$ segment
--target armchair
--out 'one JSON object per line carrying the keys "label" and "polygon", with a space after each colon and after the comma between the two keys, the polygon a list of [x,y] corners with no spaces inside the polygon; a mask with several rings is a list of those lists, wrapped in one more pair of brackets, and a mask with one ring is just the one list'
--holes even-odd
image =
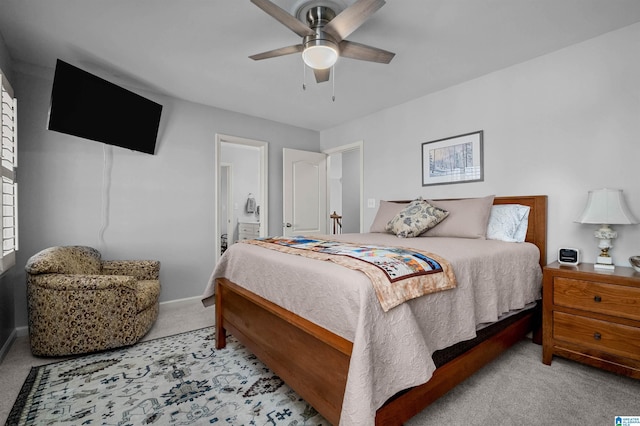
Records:
{"label": "armchair", "polygon": [[160,262],[149,260],[102,260],[100,252],[90,247],[80,246],[62,246],[48,248],[32,256],[26,263],[28,316],[31,351],[36,356],[60,356],[91,352],[134,344],[147,333],[157,318],[160,289],[159,274]]}

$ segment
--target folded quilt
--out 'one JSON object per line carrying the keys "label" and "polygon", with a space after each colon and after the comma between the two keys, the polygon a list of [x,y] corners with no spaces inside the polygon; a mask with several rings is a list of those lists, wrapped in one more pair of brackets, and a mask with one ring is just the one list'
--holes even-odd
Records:
{"label": "folded quilt", "polygon": [[436,254],[400,247],[388,247],[373,245],[362,245],[340,241],[334,241],[309,237],[271,237],[252,240],[242,240],[241,242],[251,244],[278,251],[320,260],[330,261],[348,268],[361,271],[370,279],[382,308],[385,312],[408,300],[432,293],[456,287],[456,279],[449,262]]}

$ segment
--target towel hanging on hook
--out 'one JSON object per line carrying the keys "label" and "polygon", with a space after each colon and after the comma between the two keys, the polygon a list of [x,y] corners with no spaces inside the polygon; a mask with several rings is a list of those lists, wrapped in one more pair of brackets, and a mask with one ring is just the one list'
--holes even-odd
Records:
{"label": "towel hanging on hook", "polygon": [[252,193],[249,193],[249,195],[246,204],[246,213],[250,213],[251,214],[255,213],[256,209],[256,202],[254,197]]}

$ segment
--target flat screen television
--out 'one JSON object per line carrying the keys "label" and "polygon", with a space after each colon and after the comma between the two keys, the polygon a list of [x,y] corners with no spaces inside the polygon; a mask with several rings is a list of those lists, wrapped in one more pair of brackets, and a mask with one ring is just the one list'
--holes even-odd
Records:
{"label": "flat screen television", "polygon": [[48,129],[54,131],[154,155],[162,109],[162,105],[148,99],[58,59],[56,66],[50,104]]}

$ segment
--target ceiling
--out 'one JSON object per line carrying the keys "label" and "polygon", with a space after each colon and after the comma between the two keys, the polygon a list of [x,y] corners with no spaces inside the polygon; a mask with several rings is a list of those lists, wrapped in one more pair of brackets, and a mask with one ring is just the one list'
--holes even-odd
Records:
{"label": "ceiling", "polygon": [[[640,21],[640,0],[391,0],[346,39],[396,52],[395,58],[387,65],[341,58],[335,68],[335,90],[332,81],[316,84],[311,71],[306,72],[306,90],[302,90],[304,71],[303,63],[299,54],[259,61],[248,59],[249,55],[301,42],[299,37],[247,0],[0,0],[0,30],[14,63],[21,67],[39,66],[52,69],[59,58],[129,88],[140,88],[182,99],[310,129],[321,130],[536,57]],[[304,4],[302,0],[273,0],[276,4],[293,14]],[[347,7],[355,0],[332,0]]]}

